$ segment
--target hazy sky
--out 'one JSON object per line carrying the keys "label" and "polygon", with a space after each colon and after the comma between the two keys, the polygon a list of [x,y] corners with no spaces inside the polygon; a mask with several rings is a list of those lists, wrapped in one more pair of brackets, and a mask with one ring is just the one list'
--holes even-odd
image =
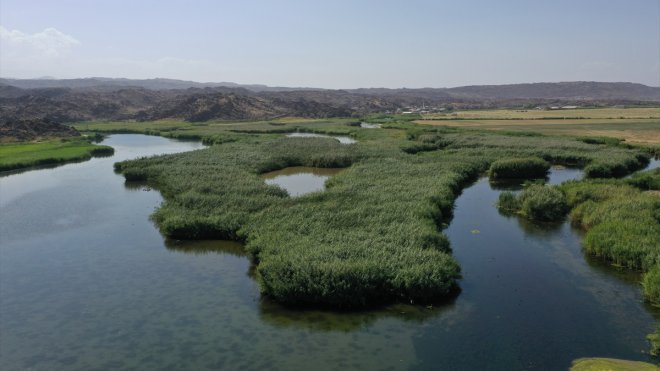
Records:
{"label": "hazy sky", "polygon": [[201,81],[227,81],[285,86],[308,86],[332,88],[375,87],[443,87],[476,84],[496,84],[545,81],[628,81],[660,86],[660,0],[559,0],[379,1],[339,0],[317,1],[273,0],[269,1],[139,0],[0,0],[0,76],[26,78],[45,76],[64,78],[97,76],[139,78],[163,77]]}

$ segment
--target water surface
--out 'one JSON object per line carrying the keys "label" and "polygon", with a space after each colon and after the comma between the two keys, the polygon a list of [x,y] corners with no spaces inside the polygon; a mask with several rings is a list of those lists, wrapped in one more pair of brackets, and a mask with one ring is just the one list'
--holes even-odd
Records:
{"label": "water surface", "polygon": [[371,129],[380,128],[382,127],[381,124],[377,124],[371,123],[361,122],[360,125],[361,128],[366,128]]}
{"label": "water surface", "polygon": [[295,132],[297,133],[291,133],[286,135],[287,137],[312,138],[316,137],[325,138],[332,138],[338,141],[342,144],[351,144],[356,143],[358,142],[354,139],[347,136],[333,136],[320,134],[308,133],[301,133]]}
{"label": "water surface", "polygon": [[289,167],[283,169],[263,174],[262,175],[266,183],[276,185],[282,188],[288,192],[290,196],[294,197],[317,191],[321,191],[325,189],[325,182],[329,177],[338,173],[345,169],[341,168],[328,168],[306,167]]}
{"label": "water surface", "polygon": [[[592,356],[650,360],[642,351],[648,347],[643,337],[653,330],[655,311],[642,304],[637,276],[584,257],[579,246],[580,234],[566,223],[539,225],[500,215],[493,206],[499,193],[484,179],[467,188],[457,201],[455,217],[447,231],[463,271],[460,296],[434,308],[399,305],[358,313],[289,310],[261,298],[250,263],[239,244],[223,241],[182,242],[163,239],[148,217],[162,200],[158,192],[138,183],[126,186],[123,177],[113,172],[111,163],[128,158],[202,148],[199,144],[146,136],[114,135],[104,142],[116,148],[116,156],[0,178],[0,370],[176,369],[321,370],[412,369],[487,370],[566,369],[574,358]],[[557,169],[550,176],[551,182],[566,174]]]}

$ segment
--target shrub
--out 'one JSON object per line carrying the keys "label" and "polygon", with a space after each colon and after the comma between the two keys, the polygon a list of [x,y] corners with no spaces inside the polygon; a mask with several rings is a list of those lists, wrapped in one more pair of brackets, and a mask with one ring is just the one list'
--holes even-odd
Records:
{"label": "shrub", "polygon": [[657,168],[646,171],[634,173],[630,178],[625,180],[625,183],[640,189],[645,190],[660,190],[660,168]]}
{"label": "shrub", "polygon": [[562,220],[568,211],[568,205],[564,196],[560,190],[550,186],[538,185],[534,185],[524,189],[520,196],[519,202],[520,204],[520,212],[524,215],[533,220],[542,221],[555,221]]}
{"label": "shrub", "polygon": [[501,192],[497,207],[504,211],[518,213],[532,220],[541,221],[558,221],[564,218],[569,209],[565,197],[561,191],[554,187],[542,185],[528,185],[518,196],[511,192]]}
{"label": "shrub", "polygon": [[500,193],[497,205],[499,209],[506,212],[515,213],[519,212],[520,208],[520,203],[516,194],[512,192],[506,191],[501,193]]}
{"label": "shrub", "polygon": [[589,178],[601,178],[622,177],[629,174],[634,171],[642,168],[648,164],[650,157],[648,154],[643,153],[639,153],[635,155],[623,158],[617,158],[603,159],[587,165],[584,169],[585,176]]}
{"label": "shrub", "polygon": [[545,177],[551,165],[546,161],[540,158],[534,157],[529,157],[527,158],[515,158],[499,160],[493,162],[488,173],[491,179],[524,179],[541,178]]}

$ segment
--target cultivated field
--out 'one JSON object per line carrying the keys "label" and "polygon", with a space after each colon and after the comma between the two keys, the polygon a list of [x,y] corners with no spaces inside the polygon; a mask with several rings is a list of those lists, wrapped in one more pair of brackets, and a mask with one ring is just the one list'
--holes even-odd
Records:
{"label": "cultivated field", "polygon": [[485,110],[460,111],[436,114],[425,115],[423,119],[532,119],[586,119],[590,118],[595,119],[621,119],[625,118],[642,119],[660,119],[660,108],[654,107],[637,107],[633,108],[593,108],[571,109],[558,109],[554,110],[542,109],[531,109],[517,110],[507,109]]}
{"label": "cultivated field", "polygon": [[415,122],[424,125],[475,128],[503,131],[520,132],[535,132],[551,135],[582,136],[598,136],[619,138],[631,143],[650,145],[660,145],[660,108],[638,108],[618,109],[599,109],[551,110],[506,110],[464,111],[441,115],[428,115]]}

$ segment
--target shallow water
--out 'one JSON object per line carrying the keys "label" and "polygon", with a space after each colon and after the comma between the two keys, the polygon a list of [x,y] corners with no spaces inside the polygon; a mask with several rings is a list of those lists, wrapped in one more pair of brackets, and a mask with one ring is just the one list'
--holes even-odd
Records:
{"label": "shallow water", "polygon": [[351,144],[356,143],[358,142],[354,139],[347,136],[334,136],[318,134],[310,133],[291,133],[286,135],[288,137],[311,138],[317,137],[322,138],[331,138],[335,139],[341,143],[342,144]]}
{"label": "shallow water", "polygon": [[648,170],[653,169],[660,168],[660,158],[652,158],[649,164],[646,168]]}
{"label": "shallow water", "polygon": [[375,124],[371,123],[361,122],[360,125],[361,128],[365,128],[372,129],[381,128],[381,124]]}
{"label": "shallow water", "polygon": [[[165,240],[147,218],[161,200],[159,193],[141,185],[125,185],[123,177],[112,172],[112,163],[126,158],[201,148],[198,144],[145,136],[115,135],[104,142],[116,148],[116,156],[0,178],[0,369],[194,369],[440,369],[463,370],[566,369],[573,358],[595,356],[647,360],[644,336],[653,330],[653,310],[642,305],[637,276],[585,258],[579,248],[579,233],[566,224],[538,225],[499,215],[493,206],[499,193],[484,178],[467,189],[457,201],[455,216],[447,230],[455,255],[464,270],[460,296],[434,308],[399,305],[361,313],[336,313],[320,311],[291,311],[261,298],[250,264],[239,244],[221,241],[186,242]],[[567,173],[554,170],[551,182]]]}
{"label": "shallow water", "polygon": [[267,184],[277,185],[287,191],[290,196],[294,197],[303,195],[309,193],[324,190],[326,180],[343,170],[343,168],[327,168],[305,167],[290,167],[283,169],[263,174],[262,176]]}

